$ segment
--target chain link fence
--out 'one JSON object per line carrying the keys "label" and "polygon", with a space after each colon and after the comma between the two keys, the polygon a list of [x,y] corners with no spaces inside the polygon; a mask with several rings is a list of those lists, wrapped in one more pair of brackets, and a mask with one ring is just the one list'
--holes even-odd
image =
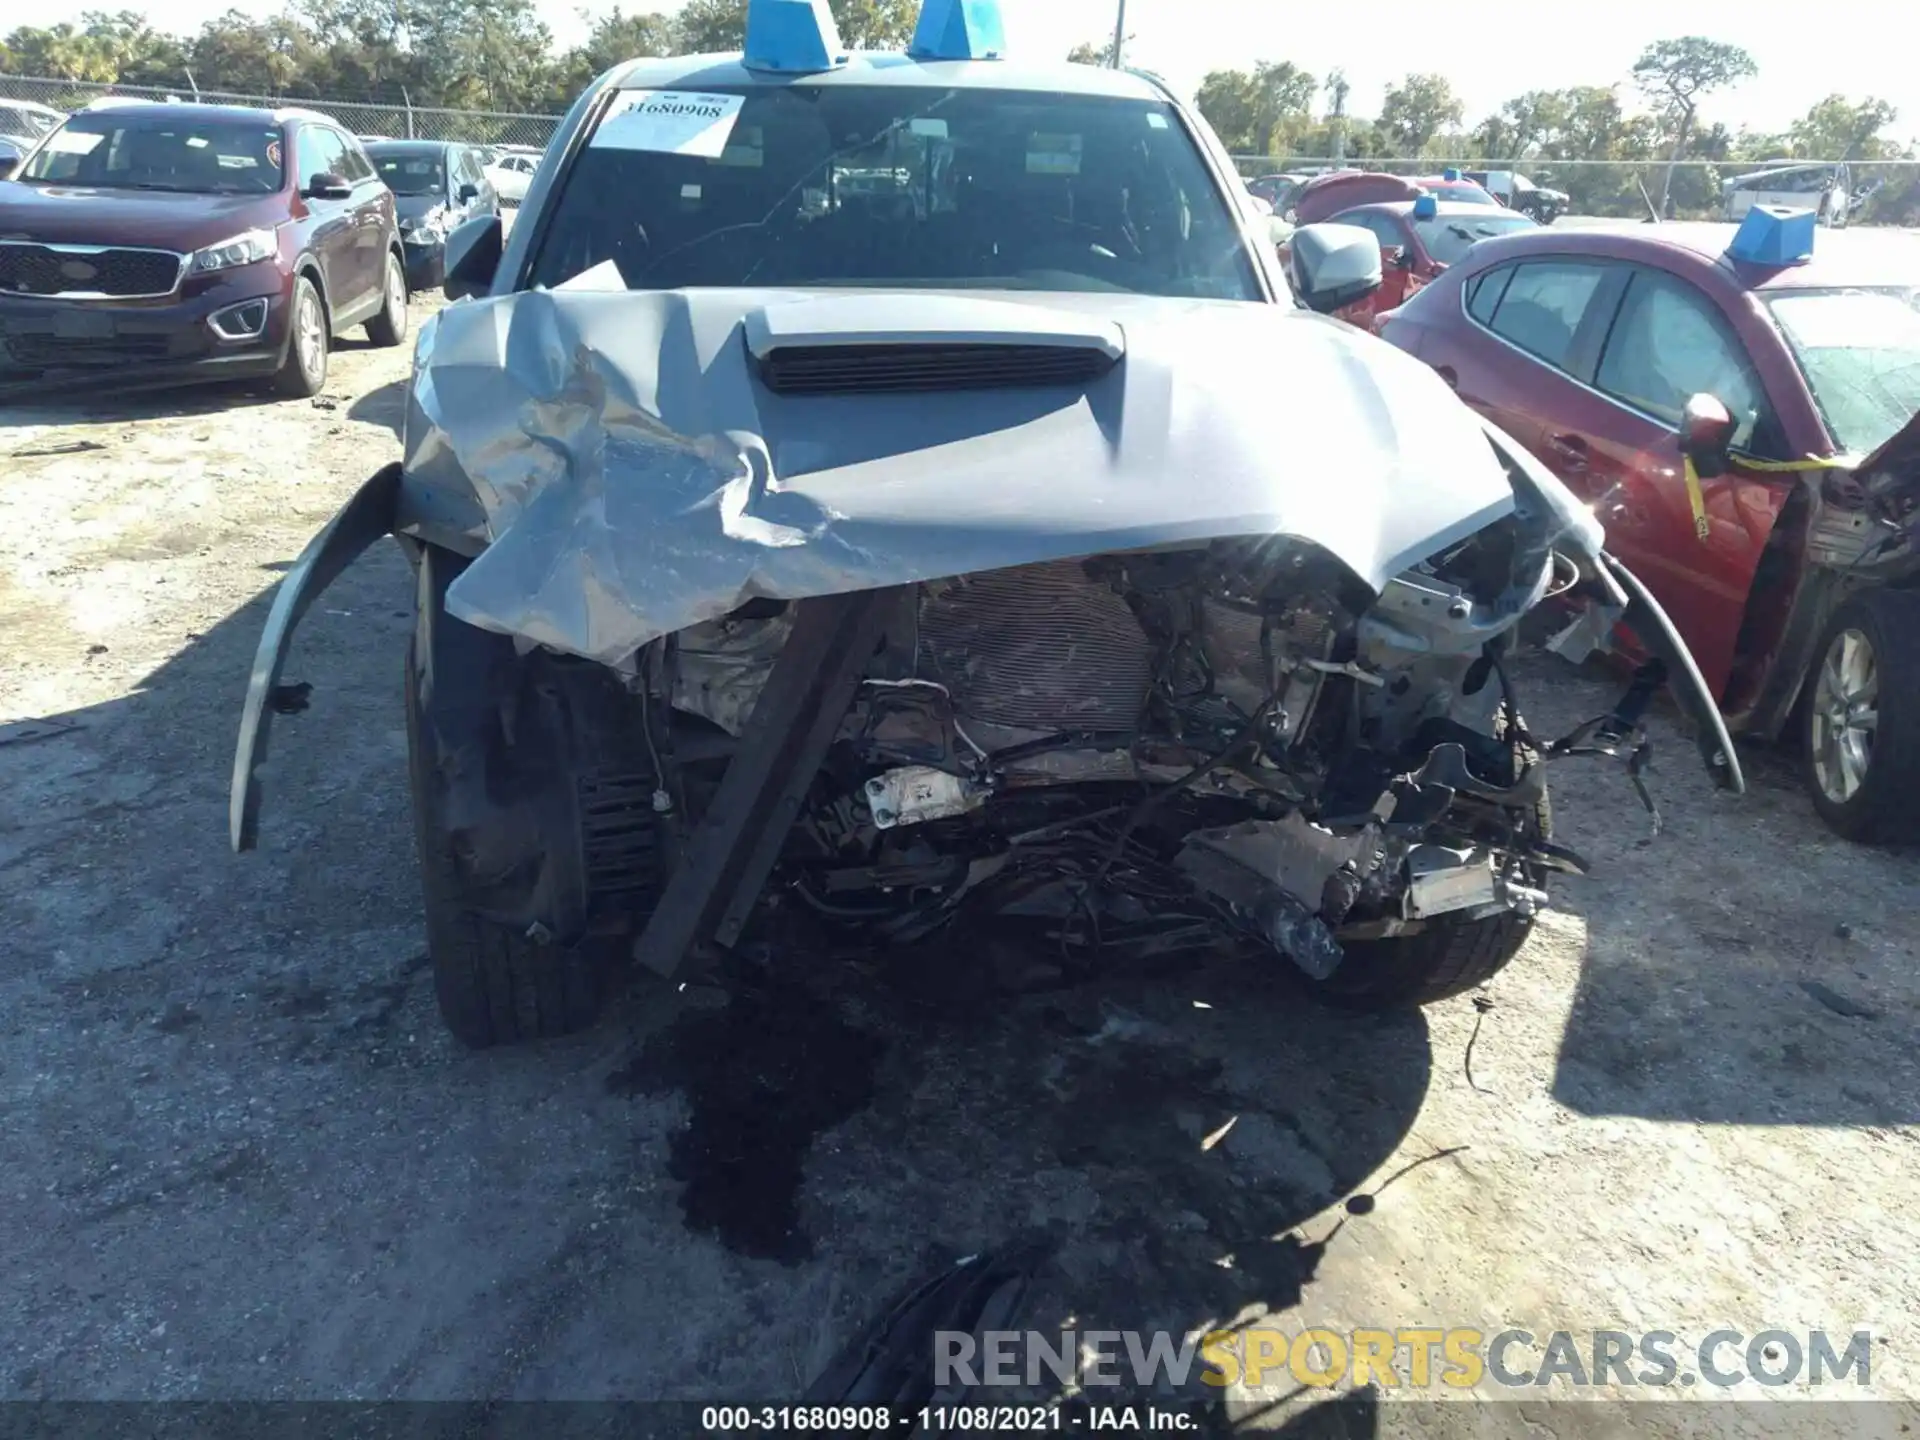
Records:
{"label": "chain link fence", "polygon": [[251,106],[261,108],[298,107],[324,113],[345,129],[365,139],[419,139],[479,144],[520,145],[542,148],[550,141],[561,116],[416,107],[409,104],[347,102],[325,99],[107,84],[0,75],[0,107],[9,101],[26,101],[68,113],[104,96]]}
{"label": "chain link fence", "polygon": [[[0,75],[0,106],[13,99],[68,112],[104,96],[249,105],[264,108],[295,106],[319,111],[362,138],[416,139],[545,147],[559,123],[560,116],[417,107],[403,100],[399,104],[118,85]],[[1569,215],[1626,220],[1646,219],[1665,182],[1668,161],[1458,160],[1367,157],[1344,162],[1346,166],[1406,174],[1437,174],[1444,168],[1516,171],[1538,185],[1566,192]],[[1861,198],[1851,222],[1920,227],[1920,160],[1853,162],[1849,167],[1852,194]],[[1674,167],[1670,211],[1676,218],[1721,218],[1725,212],[1725,181],[1767,167],[1759,162],[1687,160]],[[1339,168],[1343,163],[1324,156],[1235,156],[1244,177]]]}
{"label": "chain link fence", "polygon": [[[1540,186],[1566,193],[1570,197],[1564,213],[1578,217],[1645,220],[1658,203],[1670,161],[1663,160],[1515,160],[1359,158],[1340,161],[1327,157],[1235,155],[1234,160],[1244,178],[1348,168],[1415,176],[1438,176],[1448,167],[1466,171],[1512,171]],[[1856,203],[1849,223],[1920,227],[1920,159],[1847,163],[1850,192]],[[1722,219],[1726,215],[1727,183],[1739,177],[1784,166],[1818,167],[1838,163],[1802,160],[1760,161],[1684,160],[1675,164],[1670,196],[1671,218]],[[1817,188],[1805,195],[1809,207],[1817,206],[1820,196]]]}

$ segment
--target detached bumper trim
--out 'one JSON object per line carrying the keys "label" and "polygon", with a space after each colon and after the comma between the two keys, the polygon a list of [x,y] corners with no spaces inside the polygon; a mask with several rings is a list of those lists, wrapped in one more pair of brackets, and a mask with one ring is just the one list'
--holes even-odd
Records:
{"label": "detached bumper trim", "polygon": [[238,853],[256,848],[263,765],[267,755],[271,714],[269,699],[279,680],[297,626],[313,602],[373,543],[392,531],[396,520],[403,466],[394,461],[371,477],[309,544],[280,583],[257,649],[242,714],[231,781],[229,814],[231,847]]}

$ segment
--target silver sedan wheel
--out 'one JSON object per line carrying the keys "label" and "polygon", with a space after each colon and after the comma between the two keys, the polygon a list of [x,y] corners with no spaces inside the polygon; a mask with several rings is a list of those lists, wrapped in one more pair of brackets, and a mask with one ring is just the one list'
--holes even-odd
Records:
{"label": "silver sedan wheel", "polygon": [[1821,663],[1812,700],[1811,748],[1815,780],[1830,803],[1845,804],[1863,787],[1870,767],[1877,728],[1878,672],[1875,653],[1868,637],[1858,629],[1846,629],[1834,637]]}
{"label": "silver sedan wheel", "polygon": [[299,349],[299,358],[303,371],[309,375],[317,374],[323,361],[326,345],[325,329],[317,295],[309,288],[303,288],[296,317],[296,343]]}

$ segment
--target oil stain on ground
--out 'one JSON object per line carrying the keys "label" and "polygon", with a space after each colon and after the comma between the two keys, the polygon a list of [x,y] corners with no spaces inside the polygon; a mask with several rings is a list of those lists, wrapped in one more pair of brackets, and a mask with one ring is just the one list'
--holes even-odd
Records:
{"label": "oil stain on ground", "polygon": [[798,1203],[806,1157],[815,1139],[871,1103],[885,1041],[842,1020],[830,1001],[792,986],[762,983],[734,994],[724,1009],[693,1013],[653,1038],[633,1061],[608,1079],[609,1090],[623,1094],[684,1093],[689,1112],[687,1123],[671,1138],[669,1174],[683,1186],[680,1202],[689,1230],[710,1234],[739,1255],[797,1266],[812,1255],[812,1243],[799,1224]]}

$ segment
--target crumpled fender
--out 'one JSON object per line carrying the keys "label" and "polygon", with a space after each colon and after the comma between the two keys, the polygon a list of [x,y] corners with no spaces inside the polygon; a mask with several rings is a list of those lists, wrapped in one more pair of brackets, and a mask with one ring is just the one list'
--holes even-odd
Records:
{"label": "crumpled fender", "polygon": [[397,462],[387,465],[366,481],[334,518],[313,538],[279,585],[257,649],[243,707],[230,790],[229,820],[232,849],[241,853],[255,848],[261,797],[261,767],[266,758],[271,718],[270,698],[278,682],[298,624],[314,601],[371,545],[394,530],[401,492],[402,466]]}

